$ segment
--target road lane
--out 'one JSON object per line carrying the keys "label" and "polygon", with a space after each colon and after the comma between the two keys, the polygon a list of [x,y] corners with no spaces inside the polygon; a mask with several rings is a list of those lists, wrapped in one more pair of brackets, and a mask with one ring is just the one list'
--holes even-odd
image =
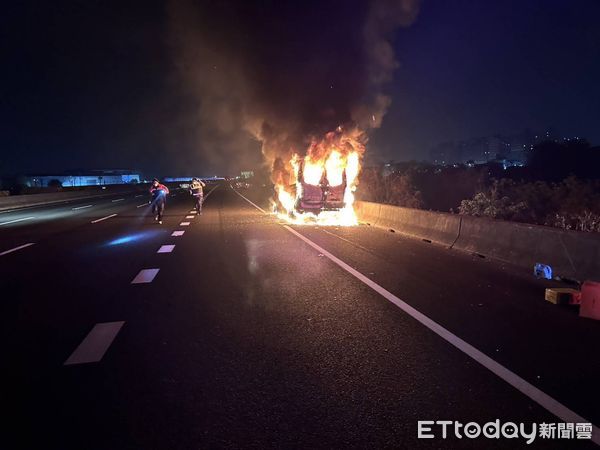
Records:
{"label": "road lane", "polygon": [[600,409],[589,401],[590,396],[600,396],[600,388],[594,380],[600,375],[600,363],[593,357],[595,344],[600,337],[600,323],[579,318],[575,311],[549,304],[544,299],[544,289],[554,283],[535,280],[530,274],[511,266],[481,259],[375,229],[340,229],[331,232],[345,237],[346,241],[333,240],[322,231],[302,229],[302,232],[318,243],[324,245],[345,261],[406,301],[416,308],[546,393],[566,404],[573,410],[596,423],[600,423]]}
{"label": "road lane", "polygon": [[[66,329],[73,330],[74,334],[96,322],[99,315],[112,320],[111,306],[120,301],[119,285],[128,284],[136,271],[142,268],[147,258],[153,251],[146,246],[159,247],[190,207],[191,199],[182,196],[179,202],[169,202],[162,227],[155,223],[148,209],[143,211],[131,207],[110,220],[92,225],[85,219],[62,229],[57,221],[52,223],[57,226],[46,233],[38,233],[43,238],[33,247],[15,251],[0,258],[0,290],[3,300],[0,304],[0,312],[3,319],[2,334],[7,342],[23,341],[23,347],[42,360],[50,361],[56,356],[50,349],[67,335]],[[35,341],[45,343],[39,347]],[[127,207],[118,206],[120,211]],[[1,247],[7,250],[16,248]]]}
{"label": "road lane", "polygon": [[48,210],[56,208],[62,209],[67,206],[72,206],[83,205],[93,203],[100,203],[114,198],[127,197],[134,194],[135,192],[129,193],[111,193],[85,197],[75,198],[28,206],[23,206],[21,207],[17,206],[13,208],[0,210],[0,217],[4,217],[13,214],[20,214],[27,211]]}
{"label": "road lane", "polygon": [[[0,251],[20,245],[28,240],[37,242],[53,238],[64,233],[71,233],[78,228],[86,225],[92,221],[113,214],[119,214],[128,213],[139,201],[132,193],[126,197],[124,201],[112,203],[113,197],[121,198],[123,194],[115,194],[106,197],[95,199],[93,206],[89,208],[73,209],[82,206],[89,205],[89,199],[73,201],[68,204],[52,204],[45,207],[35,207],[35,219],[7,225],[0,227]],[[14,220],[33,215],[29,209],[15,211],[8,215],[1,216],[0,222],[7,221],[7,218]]]}
{"label": "road lane", "polygon": [[[378,296],[338,270],[267,217],[245,210],[229,198],[225,207],[205,219],[200,228],[191,228],[193,246],[184,245],[172,259],[178,262],[161,267],[161,277],[139,294],[138,302],[152,295],[152,301],[144,302],[154,320],[136,334],[145,334],[144,345],[159,349],[149,358],[142,357],[138,367],[146,374],[149,385],[141,388],[142,393],[166,389],[172,399],[160,416],[169,422],[148,436],[149,441],[161,442],[171,436],[168,429],[199,430],[197,434],[179,437],[185,446],[210,446],[223,441],[234,446],[249,434],[255,446],[326,446],[341,442],[370,443],[374,447],[390,443],[414,448],[414,428],[418,415],[448,416],[448,404],[456,416],[482,420],[498,416],[515,420],[552,420],[552,416],[460,354],[386,304]],[[135,418],[141,422],[154,422],[159,419],[151,411]],[[476,404],[465,406],[458,399],[477,398]],[[161,402],[159,394],[151,402]],[[262,431],[253,434],[248,428]],[[139,346],[136,355],[144,353]]]}
{"label": "road lane", "polygon": [[[37,431],[20,438],[48,448],[344,447],[417,447],[416,421],[424,419],[552,421],[553,417],[440,339],[277,224],[273,218],[256,211],[230,190],[217,190],[207,202],[204,214],[191,221],[183,236],[171,236],[190,209],[189,199],[181,196],[169,204],[163,228],[139,219],[135,212],[103,222],[96,235],[88,226],[56,243],[54,264],[45,249],[29,277],[12,267],[11,273],[18,277],[13,285],[23,288],[15,300],[21,303],[15,314],[2,314],[27,327],[1,341],[19,343],[18,350],[5,352],[13,384],[27,386],[27,393],[18,396],[18,414]],[[126,321],[126,325],[98,364],[64,367],[62,364],[96,323]],[[321,231],[302,228],[303,233],[315,231],[326,249],[338,252],[337,244],[356,259],[367,258],[349,243]],[[151,283],[129,284],[140,270],[153,267],[161,270]],[[128,242],[129,236],[159,229],[161,234]],[[160,246],[177,244],[176,251],[168,255],[155,254]],[[485,448],[506,448],[507,441],[484,441]],[[380,273],[399,270],[389,260],[378,267]],[[482,441],[464,442],[463,448],[482,448]],[[560,442],[551,442],[540,448],[561,448]],[[520,442],[511,441],[511,448],[527,447]],[[464,268],[471,268],[472,261],[460,261]],[[426,444],[439,448],[440,440]],[[572,448],[587,448],[575,441]],[[27,267],[23,258],[17,268]]]}
{"label": "road lane", "polygon": [[575,310],[559,308],[544,301],[544,289],[559,283],[534,279],[529,272],[508,264],[487,260],[432,244],[366,226],[354,227],[328,227],[294,226],[293,228],[317,244],[327,249],[351,266],[411,305],[547,394],[596,424],[600,423],[600,408],[589,400],[590,396],[600,398],[600,386],[595,382],[600,376],[600,360],[593,357],[600,334],[600,322],[578,318]]}

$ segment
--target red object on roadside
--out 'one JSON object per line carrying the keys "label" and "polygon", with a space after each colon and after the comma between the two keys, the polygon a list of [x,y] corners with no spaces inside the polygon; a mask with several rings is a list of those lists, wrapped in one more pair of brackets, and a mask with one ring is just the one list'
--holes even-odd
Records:
{"label": "red object on roadside", "polygon": [[600,283],[591,281],[584,281],[581,292],[581,297],[580,316],[600,320]]}
{"label": "red object on roadside", "polygon": [[581,299],[582,295],[581,291],[579,291],[572,294],[571,298],[568,303],[570,305],[581,305]]}

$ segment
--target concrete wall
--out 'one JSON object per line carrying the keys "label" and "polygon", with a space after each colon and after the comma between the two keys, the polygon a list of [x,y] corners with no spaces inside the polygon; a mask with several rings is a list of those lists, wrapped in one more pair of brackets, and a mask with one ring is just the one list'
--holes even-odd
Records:
{"label": "concrete wall", "polygon": [[366,202],[355,202],[356,210],[360,221],[388,230],[393,230],[417,238],[444,245],[453,248],[512,263],[533,271],[534,263],[539,262],[552,266],[555,275],[582,281],[587,279],[600,280],[600,234],[571,231],[547,227],[474,217],[432,212]]}
{"label": "concrete wall", "polygon": [[357,201],[354,206],[360,221],[375,226],[389,230],[394,230],[413,237],[449,246],[453,244],[459,234],[461,216],[399,207],[389,205]]}

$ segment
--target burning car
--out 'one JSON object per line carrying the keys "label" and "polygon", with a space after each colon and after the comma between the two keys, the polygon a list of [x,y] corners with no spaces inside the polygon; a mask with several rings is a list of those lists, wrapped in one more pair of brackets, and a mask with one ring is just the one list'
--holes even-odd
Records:
{"label": "burning car", "polygon": [[316,215],[323,211],[335,211],[344,208],[345,204],[344,197],[347,185],[346,173],[343,169],[341,183],[333,186],[328,179],[326,169],[323,173],[321,178],[317,184],[310,184],[304,177],[303,169],[304,163],[301,161],[298,174],[296,202],[295,206],[295,210],[301,213],[309,212]]}
{"label": "burning car", "polygon": [[274,202],[274,209],[282,219],[298,224],[347,225],[356,225],[357,221],[353,205],[361,159],[364,152],[363,134],[356,130],[346,132],[339,127],[335,132],[329,132],[320,140],[314,140],[302,155],[294,153],[286,165],[282,160],[277,164],[274,178],[276,195]]}

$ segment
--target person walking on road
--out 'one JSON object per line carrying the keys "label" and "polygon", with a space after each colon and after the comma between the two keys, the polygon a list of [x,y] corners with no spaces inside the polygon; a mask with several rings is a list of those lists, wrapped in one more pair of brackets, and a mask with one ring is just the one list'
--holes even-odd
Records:
{"label": "person walking on road", "polygon": [[155,221],[158,221],[159,224],[162,224],[162,219],[166,203],[166,197],[169,193],[169,189],[164,185],[160,183],[158,179],[153,179],[151,187],[149,191],[152,197],[151,203],[152,207],[152,213],[155,214]]}
{"label": "person walking on road", "polygon": [[201,215],[202,214],[203,194],[203,188],[207,185],[203,181],[198,178],[194,178],[190,184],[189,190],[194,199],[194,203],[196,211]]}

